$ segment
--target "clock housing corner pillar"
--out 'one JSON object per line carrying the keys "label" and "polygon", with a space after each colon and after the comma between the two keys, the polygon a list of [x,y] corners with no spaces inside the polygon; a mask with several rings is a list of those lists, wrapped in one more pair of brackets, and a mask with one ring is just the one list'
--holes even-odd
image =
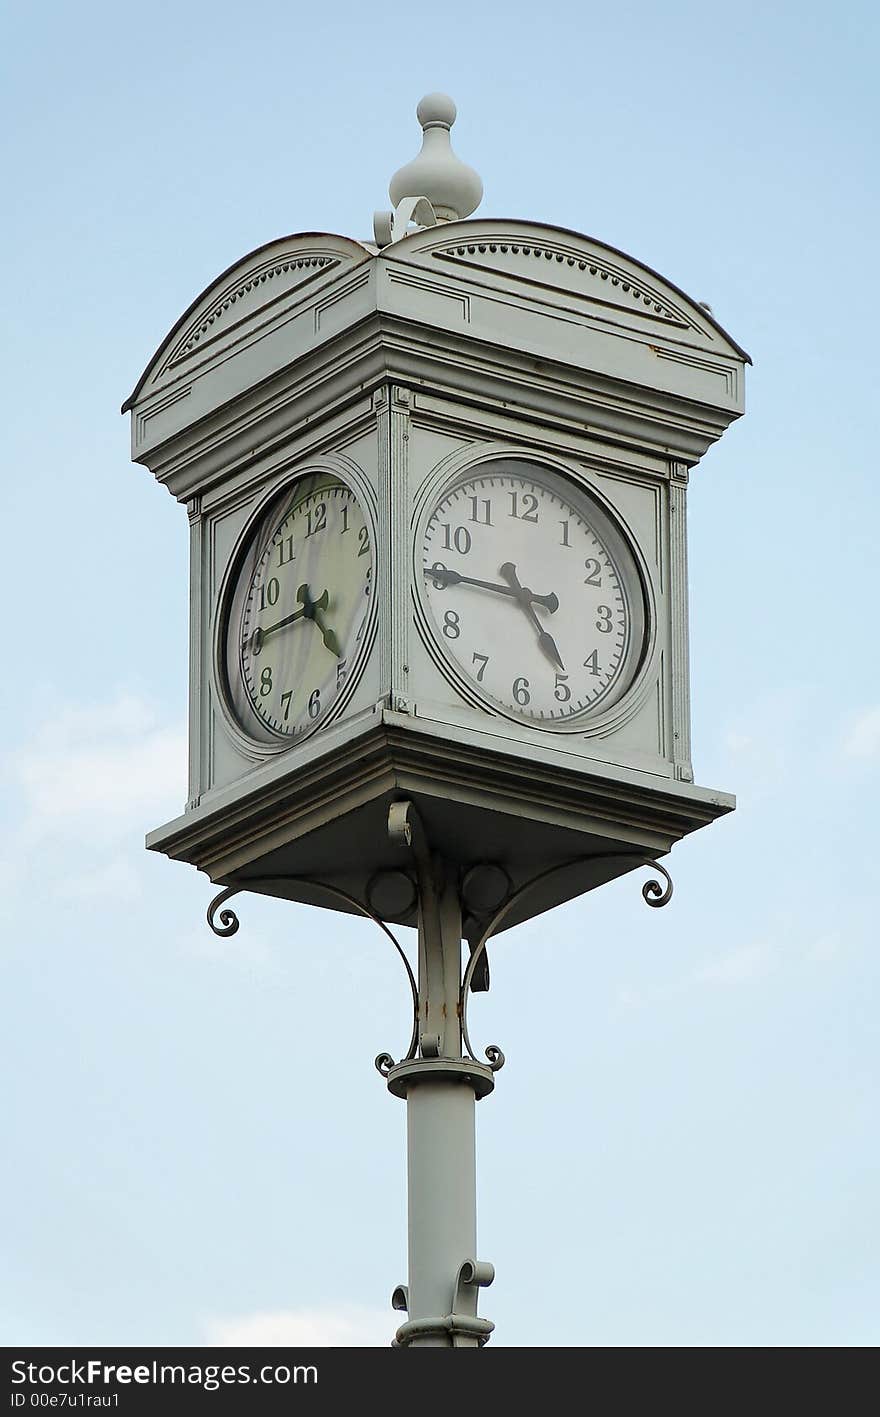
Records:
{"label": "clock housing corner pillar", "polygon": [[692,782],[694,777],[691,757],[689,627],[687,545],[687,497],[688,469],[686,463],[674,461],[671,466],[669,489],[669,555],[671,604],[670,609],[670,637],[672,721],[672,758],[675,776],[678,781]]}
{"label": "clock housing corner pillar", "polygon": [[388,387],[387,452],[380,464],[384,475],[384,495],[381,500],[389,545],[390,595],[390,629],[387,673],[381,677],[389,687],[388,703],[394,711],[410,713],[409,670],[411,622],[410,605],[410,454],[412,394],[408,387],[392,383]]}
{"label": "clock housing corner pillar", "polygon": [[196,494],[186,503],[190,530],[189,542],[190,562],[189,572],[190,586],[189,613],[188,779],[187,811],[198,806],[205,777],[204,747],[206,715],[204,697],[207,691],[206,676],[208,647],[205,643],[203,629],[203,589],[205,581],[205,524],[201,495]]}

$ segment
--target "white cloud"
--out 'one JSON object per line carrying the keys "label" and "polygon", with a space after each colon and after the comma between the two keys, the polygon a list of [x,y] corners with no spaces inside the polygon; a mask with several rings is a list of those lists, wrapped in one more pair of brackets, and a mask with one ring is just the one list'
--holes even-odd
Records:
{"label": "white cloud", "polygon": [[181,811],[188,785],[184,726],[160,722],[151,706],[136,696],[120,692],[102,703],[55,703],[52,719],[33,725],[27,738],[0,755],[0,788],[5,820],[0,839],[0,914],[14,913],[16,897],[29,887],[37,867],[51,894],[63,899],[92,902],[130,901],[142,895],[141,866],[145,830]]}
{"label": "white cloud", "polygon": [[807,957],[811,960],[818,963],[827,963],[836,959],[841,953],[843,949],[843,940],[839,931],[834,930],[819,937],[807,947]]}
{"label": "white cloud", "polygon": [[229,1318],[210,1318],[202,1324],[206,1345],[219,1347],[356,1347],[389,1346],[399,1320],[389,1308],[388,1313],[351,1304],[331,1308],[298,1309],[256,1313]]}
{"label": "white cloud", "polygon": [[131,862],[119,857],[95,869],[61,881],[57,888],[57,895],[62,899],[80,901],[107,901],[128,902],[139,898],[142,893],[141,879]]}
{"label": "white cloud", "polygon": [[843,756],[861,758],[880,758],[880,706],[875,706],[864,711],[851,722],[842,744]]}
{"label": "white cloud", "polygon": [[707,961],[694,972],[692,979],[695,983],[721,987],[741,985],[764,978],[780,969],[801,969],[805,966],[827,966],[838,960],[844,948],[840,931],[835,929],[819,934],[810,922],[781,914],[771,932]]}
{"label": "white cloud", "polygon": [[800,772],[803,753],[816,745],[815,716],[811,714],[815,693],[812,685],[791,683],[779,686],[758,696],[738,703],[724,722],[718,725],[719,740],[718,771],[728,775],[742,803],[756,804],[778,795],[781,788]]}
{"label": "white cloud", "polygon": [[230,908],[235,908],[240,920],[240,929],[234,935],[217,937],[203,917],[196,926],[181,937],[180,946],[183,952],[208,962],[210,967],[220,966],[225,970],[233,971],[254,984],[270,985],[276,990],[298,990],[299,982],[295,951],[274,946],[265,934],[251,924],[247,917],[248,895],[230,901]]}
{"label": "white cloud", "polygon": [[29,740],[5,756],[5,774],[21,798],[22,812],[18,828],[31,842],[53,836],[117,838],[126,827],[137,828],[139,835],[152,820],[180,812],[187,786],[185,733],[182,726],[160,724],[149,706],[134,696],[122,694],[105,703],[61,706],[50,723],[40,724]]}
{"label": "white cloud", "polygon": [[736,755],[750,752],[755,744],[755,740],[752,735],[743,733],[734,729],[728,729],[724,735],[724,744],[729,754]]}
{"label": "white cloud", "polygon": [[738,948],[705,964],[697,971],[696,980],[722,985],[729,984],[736,984],[760,977],[771,971],[777,962],[774,949],[769,941],[759,941]]}

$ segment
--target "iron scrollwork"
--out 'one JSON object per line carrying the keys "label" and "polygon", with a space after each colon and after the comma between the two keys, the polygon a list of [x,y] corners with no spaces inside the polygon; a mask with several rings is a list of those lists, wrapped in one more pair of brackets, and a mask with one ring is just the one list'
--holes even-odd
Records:
{"label": "iron scrollwork", "polygon": [[[556,873],[587,862],[602,859],[634,859],[631,853],[615,852],[594,855],[555,865],[539,873],[511,894],[494,915],[474,946],[461,984],[460,1007],[463,1042],[469,1056],[474,1062],[478,1062],[469,1037],[467,1012],[472,978],[484,954],[489,941],[518,902],[539,883]],[[665,887],[656,878],[648,881],[642,886],[642,895],[646,903],[653,908],[665,906],[673,895],[673,882],[667,869],[653,858],[640,855],[634,864],[655,869],[665,878]],[[498,1071],[505,1064],[504,1052],[495,1044],[489,1044],[484,1051],[492,1071]]]}
{"label": "iron scrollwork", "polygon": [[240,888],[230,887],[222,891],[210,902],[207,912],[207,922],[214,933],[218,936],[225,938],[233,936],[240,929],[240,921],[235,911],[231,909],[220,910],[219,918],[220,924],[215,924],[215,917],[219,908],[227,900],[239,892]]}
{"label": "iron scrollwork", "polygon": [[[412,995],[412,1031],[408,1050],[402,1062],[410,1061],[415,1057],[418,1045],[418,989],[411,965],[399,941],[385,922],[372,910],[342,888],[302,877],[270,876],[250,879],[243,885],[225,888],[211,902],[207,911],[207,921],[212,931],[219,937],[229,938],[240,929],[240,920],[232,908],[222,908],[230,898],[244,890],[272,884],[290,883],[294,880],[300,885],[326,892],[345,902],[355,911],[373,921],[392,943],[404,966]],[[394,1065],[394,1058],[389,1053],[380,1053],[375,1060],[375,1066],[384,1077]]]}

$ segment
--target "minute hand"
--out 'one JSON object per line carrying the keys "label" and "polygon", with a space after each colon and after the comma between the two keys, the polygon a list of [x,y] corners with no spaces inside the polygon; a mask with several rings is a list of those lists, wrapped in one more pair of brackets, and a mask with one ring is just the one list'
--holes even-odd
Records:
{"label": "minute hand", "polygon": [[554,639],[542,626],[532,606],[532,601],[540,599],[532,595],[531,591],[521,585],[514,563],[506,563],[499,568],[499,573],[509,584],[515,596],[537,633],[540,648],[547,658],[564,673],[565,669]]}
{"label": "minute hand", "polygon": [[541,595],[525,590],[521,587],[517,589],[509,584],[494,583],[460,574],[454,570],[424,567],[424,574],[438,583],[448,586],[460,584],[467,584],[482,588],[520,600],[526,597],[529,601],[542,605],[553,614],[558,608],[558,597],[553,593]]}

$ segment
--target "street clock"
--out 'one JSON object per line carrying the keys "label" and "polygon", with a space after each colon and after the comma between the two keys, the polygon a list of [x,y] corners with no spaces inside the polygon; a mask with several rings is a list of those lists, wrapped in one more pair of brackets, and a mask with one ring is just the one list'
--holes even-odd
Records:
{"label": "street clock", "polygon": [[[476,1290],[492,1277],[475,1259],[469,1207],[434,1206],[425,1196],[456,1196],[473,1170],[473,1100],[488,1093],[503,1055],[491,1046],[480,1063],[468,1041],[467,993],[487,986],[487,937],[665,855],[678,840],[734,808],[729,794],[694,784],[690,734],[686,499],[690,473],[743,408],[745,354],[707,308],[643,263],[589,235],[524,218],[476,217],[482,182],[451,150],[452,100],[432,94],[419,105],[423,150],[391,180],[392,211],[376,213],[371,241],[310,231],[271,240],[216,277],[169,331],[124,406],[131,414],[132,452],[186,509],[190,527],[189,791],[180,815],[148,836],[149,847],[200,868],[228,897],[245,889],[419,928],[418,980],[407,962],[415,1007],[411,1048],[400,1063],[382,1054],[378,1066],[410,1109],[411,1279],[394,1300],[407,1314],[398,1342],[474,1346],[492,1327],[476,1317]],[[237,929],[233,912],[211,913],[215,929]],[[463,935],[474,950],[462,980],[459,954]],[[645,898],[669,894],[648,881]]]}

